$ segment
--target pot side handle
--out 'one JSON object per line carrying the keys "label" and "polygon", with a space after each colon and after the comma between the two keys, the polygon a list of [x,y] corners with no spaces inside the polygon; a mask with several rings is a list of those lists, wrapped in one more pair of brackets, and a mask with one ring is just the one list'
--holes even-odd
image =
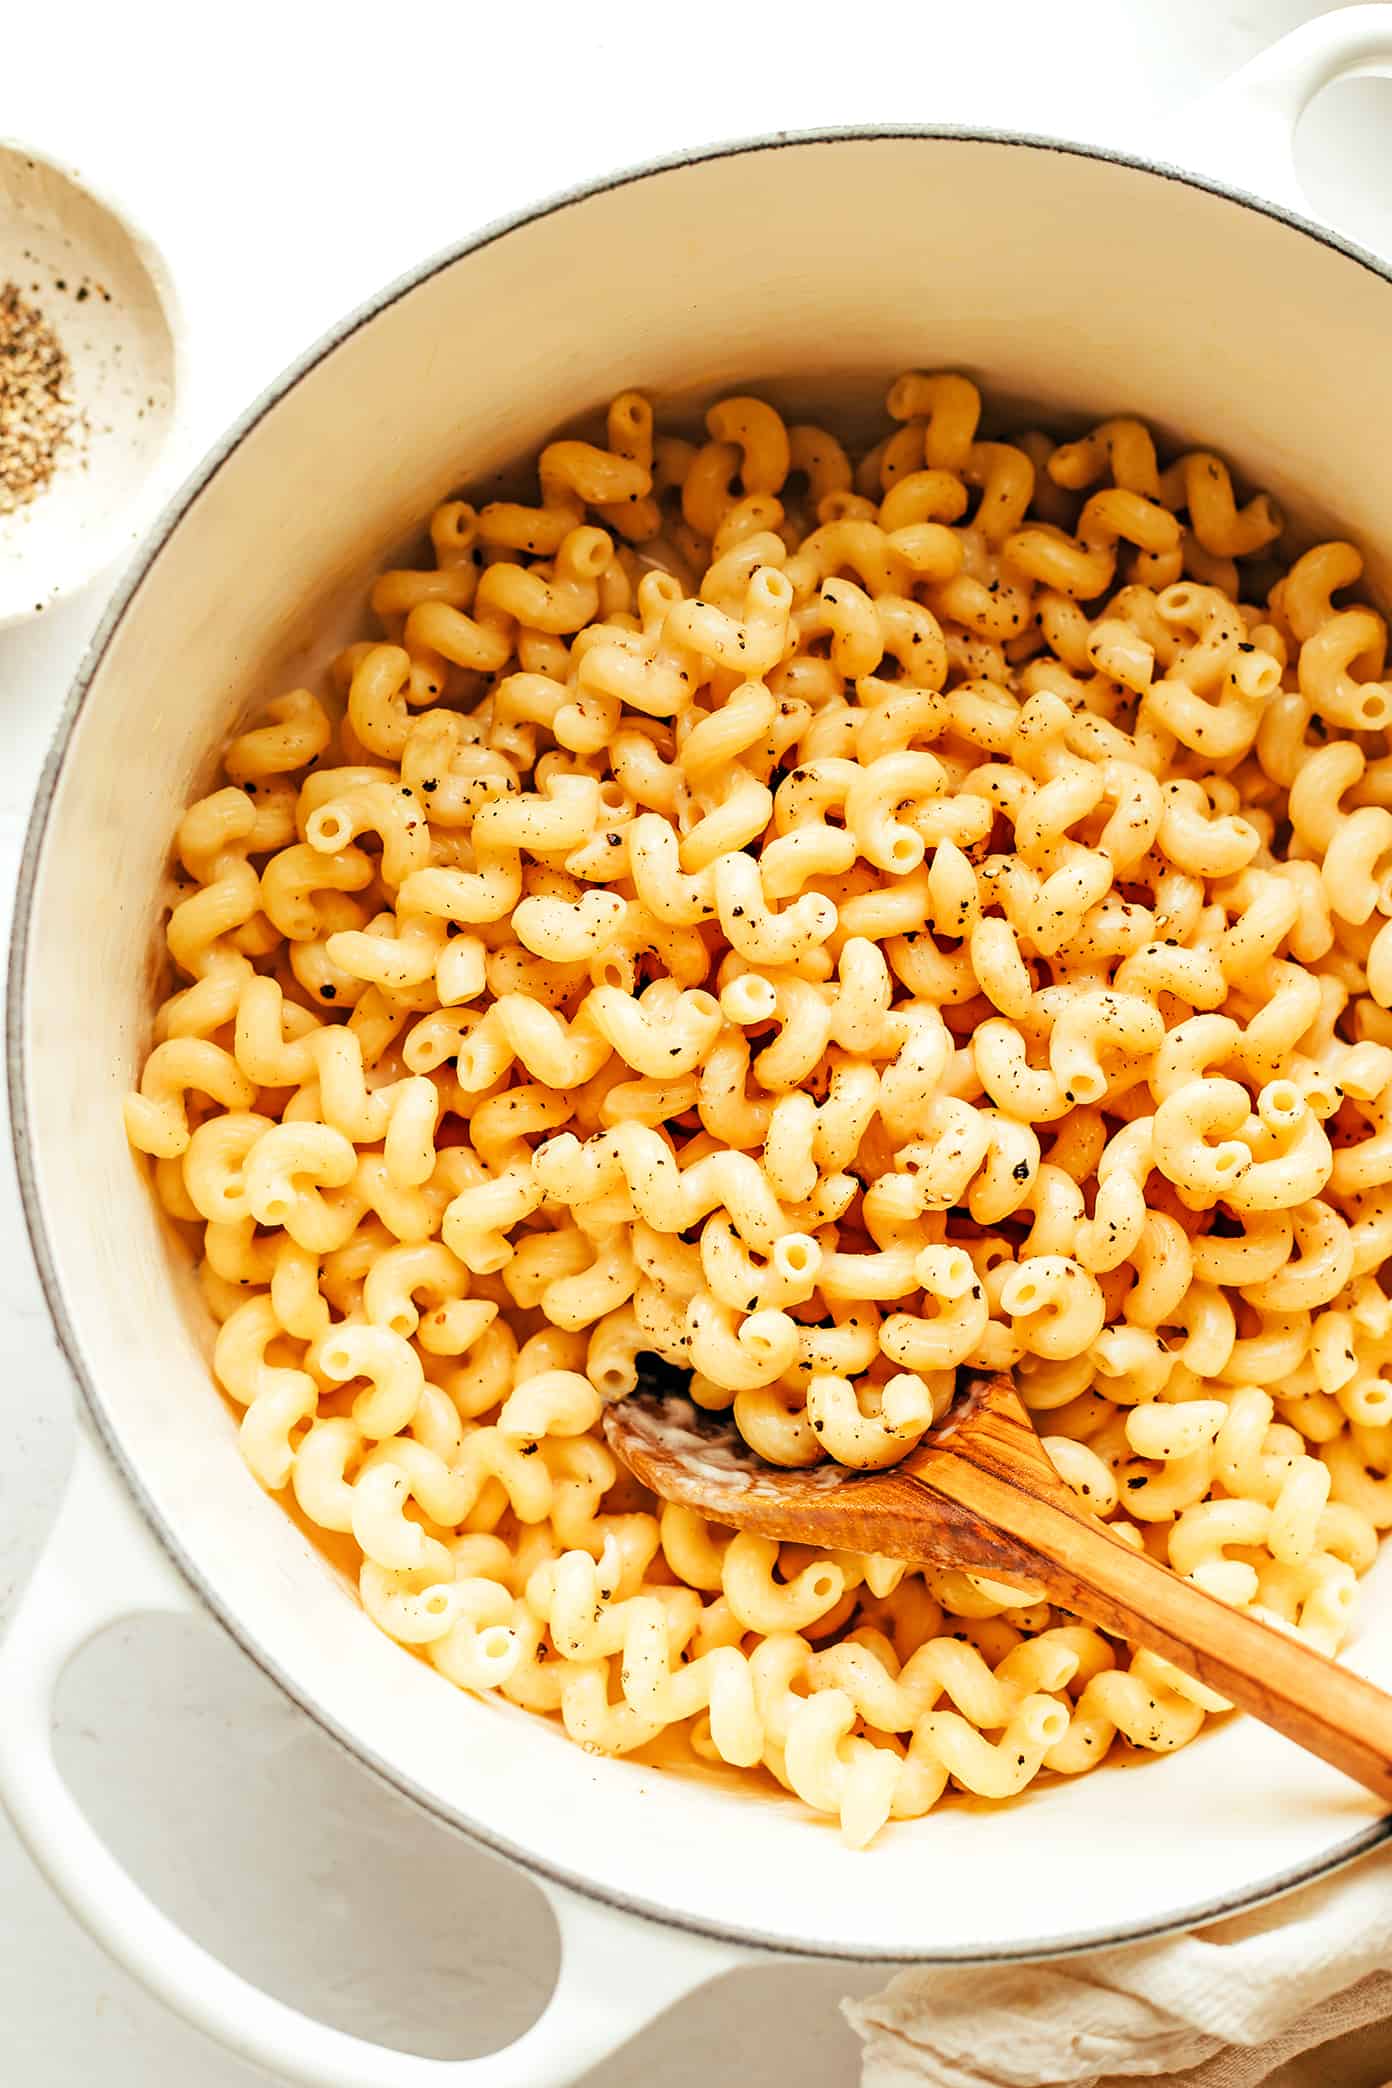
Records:
{"label": "pot side handle", "polygon": [[81,1424],[74,1472],[53,1530],[0,1649],[0,1797],[23,1843],[69,1910],[112,1957],[184,2019],[269,2075],[313,2088],[562,2088],[617,2049],[678,1998],[747,1958],[740,1950],[621,1913],[540,1879],[562,1935],[559,1981],[538,2021],[512,2046],[474,2060],[438,2061],[389,2050],[317,2022],[244,1981],[188,1937],[149,1900],[108,1851],[59,1774],[51,1747],[52,1696],[68,1659],[97,1632],[123,1616],[149,1610],[204,1614],[190,1588],[161,1548]]}
{"label": "pot side handle", "polygon": [[1220,178],[1224,182],[1306,216],[1314,214],[1300,182],[1294,158],[1294,136],[1303,111],[1320,91],[1342,77],[1392,75],[1392,4],[1364,4],[1319,16],[1292,31],[1227,79],[1200,96],[1167,125],[1159,147],[1172,163]]}

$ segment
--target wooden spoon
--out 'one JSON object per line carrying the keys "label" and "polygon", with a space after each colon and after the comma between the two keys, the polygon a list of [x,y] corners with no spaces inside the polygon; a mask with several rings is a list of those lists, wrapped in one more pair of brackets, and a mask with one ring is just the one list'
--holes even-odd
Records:
{"label": "wooden spoon", "polygon": [[1281,1631],[1231,1608],[1119,1539],[1086,1511],[1053,1469],[1008,1378],[971,1381],[941,1421],[899,1465],[861,1474],[836,1465],[789,1469],[770,1466],[748,1449],[727,1417],[705,1414],[682,1395],[636,1395],[605,1410],[604,1427],[614,1454],[654,1493],[716,1521],[776,1539],[1035,1581],[1060,1606],[1164,1658],[1360,1783],[1392,1806],[1392,1696]]}

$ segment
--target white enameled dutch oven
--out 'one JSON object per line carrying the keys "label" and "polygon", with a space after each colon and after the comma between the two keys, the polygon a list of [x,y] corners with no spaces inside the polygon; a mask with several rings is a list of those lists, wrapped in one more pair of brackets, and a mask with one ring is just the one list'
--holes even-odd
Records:
{"label": "white enameled dutch oven", "polygon": [[[482,234],[395,286],[319,346],[234,428],[164,518],[107,617],[68,705],[38,795],[18,894],[9,1018],[11,1103],[27,1217],[57,1331],[84,1393],[83,1451],[57,1527],[0,1659],[0,1789],[31,1852],[77,1915],[127,1968],[196,2023],[269,2071],[328,2088],[571,2081],[678,1995],[758,1948],[871,1960],[978,1961],[1047,1956],[1191,1926],[1333,1870],[1388,1833],[1363,1792],[1245,1719],[1139,1771],[1111,1767],[998,1808],[948,1807],[852,1854],[790,1799],[749,1796],[583,1753],[546,1721],[461,1694],[375,1630],[346,1586],[247,1471],[207,1370],[211,1333],[188,1270],[170,1252],[122,1133],[120,1097],[136,1070],[151,1020],[154,902],[175,820],[239,712],[305,675],[360,599],[363,579],[436,498],[534,450],[556,426],[634,384],[668,400],[768,384],[786,405],[871,393],[905,367],[964,367],[992,396],[1079,424],[1125,408],[1147,413],[1168,437],[1210,440],[1312,528],[1342,528],[1374,550],[1374,585],[1392,577],[1392,273],[1293,214],[1292,129],[1309,97],[1340,74],[1392,69],[1392,8],[1377,5],[1312,22],[1211,98],[1173,149],[1188,162],[1234,169],[1240,188],[1040,138],[899,130],[757,140],[621,175]],[[205,1606],[319,1724],[435,1815],[538,1874],[564,1933],[561,1983],[540,2023],[502,2054],[451,2065],[391,2053],[318,2025],[232,1976],[150,1906],[98,1841],[56,1773],[49,1746],[50,1694],[67,1658],[102,1625],[135,1609]],[[1373,1573],[1354,1665],[1392,1687],[1392,1559]]]}

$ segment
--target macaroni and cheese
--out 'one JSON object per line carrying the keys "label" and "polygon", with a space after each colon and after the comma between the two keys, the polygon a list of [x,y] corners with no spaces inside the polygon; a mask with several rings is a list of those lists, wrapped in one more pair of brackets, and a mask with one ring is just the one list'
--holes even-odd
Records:
{"label": "macaroni and cheese", "polygon": [[1115,418],[1078,440],[983,438],[978,390],[962,375],[908,374],[888,392],[888,433],[865,457],[751,396],[720,399],[697,437],[659,433],[641,393],[614,400],[602,441],[553,441],[537,458],[536,501],[446,502],[429,517],[429,552],[371,588],[376,633],[336,657],[321,687],[280,694],[224,751],[224,782],[185,813],[166,935],[175,978],[125,1119],[166,1211],[192,1245],[217,1335],[212,1360],[256,1479],[356,1546],[366,1613],[455,1684],[558,1717],[581,1745],[768,1773],[859,1844],[957,1786],[992,1799],[1097,1766],[1114,1742],[1169,1751],[1226,1706],[1201,1684],[1049,1606],[1034,1588],[738,1535],[643,1494],[605,1448],[599,1416],[658,1357],[775,1465],[891,1465],[945,1410],[959,1367],[1011,1373],[1063,1480],[1118,1535],[1233,1604],[1338,1650],[1392,1493],[1392,849],[1392,696],[1383,617],[1354,598],[1360,554],[1337,541],[1281,558],[1282,516],[1205,450],[1164,461],[1140,421]]}

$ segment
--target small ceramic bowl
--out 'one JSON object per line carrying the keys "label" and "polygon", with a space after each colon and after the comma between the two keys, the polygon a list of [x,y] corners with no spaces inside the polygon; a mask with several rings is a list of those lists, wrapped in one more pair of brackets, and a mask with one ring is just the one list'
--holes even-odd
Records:
{"label": "small ceramic bowl", "polygon": [[176,301],[162,256],[119,208],[60,165],[24,143],[0,140],[0,289],[11,283],[52,329],[68,359],[73,423],[51,476],[29,500],[0,511],[0,627],[31,616],[83,585],[137,542],[172,476],[180,355],[180,325]]}

